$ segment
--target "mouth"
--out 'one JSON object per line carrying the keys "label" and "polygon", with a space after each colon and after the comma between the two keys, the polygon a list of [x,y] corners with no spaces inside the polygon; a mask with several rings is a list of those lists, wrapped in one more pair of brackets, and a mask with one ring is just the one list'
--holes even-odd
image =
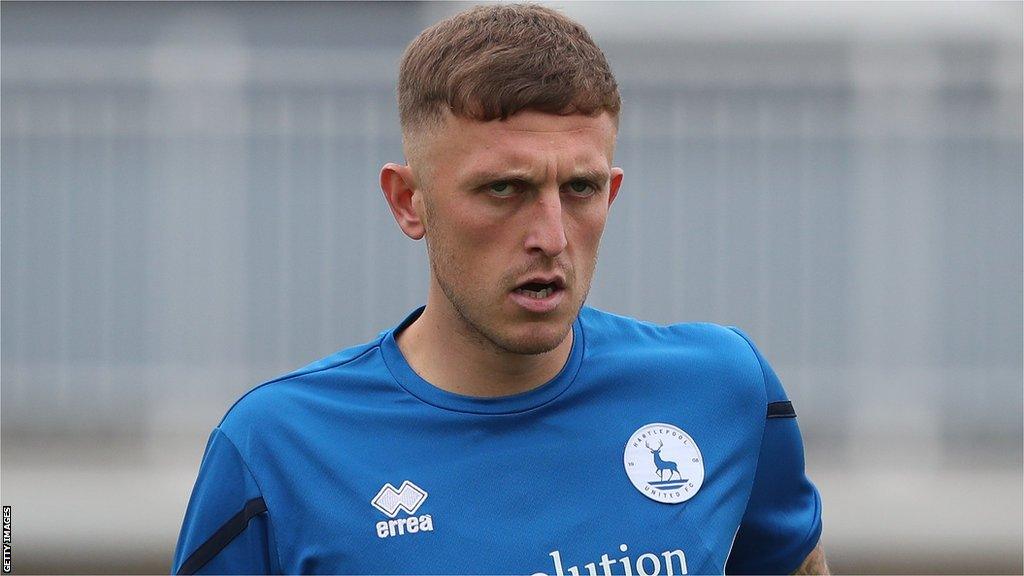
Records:
{"label": "mouth", "polygon": [[532,278],[525,282],[520,284],[514,291],[525,296],[536,299],[543,299],[548,297],[556,291],[564,290],[565,284],[562,278],[557,276],[548,278]]}
{"label": "mouth", "polygon": [[532,277],[521,283],[512,291],[513,300],[528,311],[540,313],[550,312],[556,308],[563,298],[565,291],[565,280],[560,276],[538,277]]}

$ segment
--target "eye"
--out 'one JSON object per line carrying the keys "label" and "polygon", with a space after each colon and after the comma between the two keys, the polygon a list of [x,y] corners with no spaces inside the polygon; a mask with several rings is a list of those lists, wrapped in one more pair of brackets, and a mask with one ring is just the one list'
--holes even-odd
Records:
{"label": "eye", "polygon": [[598,189],[590,183],[584,180],[576,180],[568,183],[569,190],[573,195],[583,197],[593,195]]}
{"label": "eye", "polygon": [[514,183],[507,181],[500,181],[489,184],[486,188],[486,191],[493,196],[501,198],[505,198],[513,196],[517,192],[517,188]]}

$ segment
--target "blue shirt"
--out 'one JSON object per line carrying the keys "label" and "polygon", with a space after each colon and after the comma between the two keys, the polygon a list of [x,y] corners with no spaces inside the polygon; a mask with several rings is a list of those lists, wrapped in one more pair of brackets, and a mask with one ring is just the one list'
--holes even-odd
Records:
{"label": "blue shirt", "polygon": [[526,393],[498,398],[475,398],[442,391],[412,371],[396,344],[395,334],[416,320],[422,308],[372,342],[343,351],[252,390],[235,403],[209,439],[175,553],[173,570],[188,573],[526,574],[559,576],[793,572],[817,543],[821,530],[820,497],[804,472],[803,448],[795,414],[776,375],[742,331],[710,324],[654,325],[584,307],[573,325],[574,342],[566,365],[554,379]]}

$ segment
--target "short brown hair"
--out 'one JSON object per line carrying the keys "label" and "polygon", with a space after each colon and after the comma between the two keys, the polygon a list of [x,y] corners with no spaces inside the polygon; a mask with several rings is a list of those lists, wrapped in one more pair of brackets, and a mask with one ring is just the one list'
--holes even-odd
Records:
{"label": "short brown hair", "polygon": [[605,110],[617,121],[621,102],[616,82],[604,55],[581,25],[553,9],[531,4],[504,4],[474,7],[442,21],[423,31],[407,48],[401,62],[398,87],[401,126],[404,132],[442,118],[445,107],[456,116],[483,121],[505,118],[526,109],[558,114],[580,113],[593,116]]}

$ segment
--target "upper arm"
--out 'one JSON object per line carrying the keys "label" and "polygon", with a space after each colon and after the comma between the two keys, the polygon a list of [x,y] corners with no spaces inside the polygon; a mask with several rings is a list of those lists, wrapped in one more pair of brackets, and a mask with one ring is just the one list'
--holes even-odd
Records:
{"label": "upper arm", "polygon": [[176,574],[263,574],[275,572],[276,559],[266,504],[255,480],[234,445],[220,429],[215,429],[211,435],[187,509],[172,564],[172,572]]}
{"label": "upper arm", "polygon": [[829,575],[830,571],[827,565],[823,548],[820,541],[805,559],[801,565],[793,574],[798,575]]}
{"label": "upper arm", "polygon": [[753,344],[747,339],[764,375],[766,393],[765,422],[753,486],[726,567],[728,573],[788,574],[798,569],[816,547],[821,533],[821,501],[818,492],[805,473],[802,441],[795,413],[776,375]]}

